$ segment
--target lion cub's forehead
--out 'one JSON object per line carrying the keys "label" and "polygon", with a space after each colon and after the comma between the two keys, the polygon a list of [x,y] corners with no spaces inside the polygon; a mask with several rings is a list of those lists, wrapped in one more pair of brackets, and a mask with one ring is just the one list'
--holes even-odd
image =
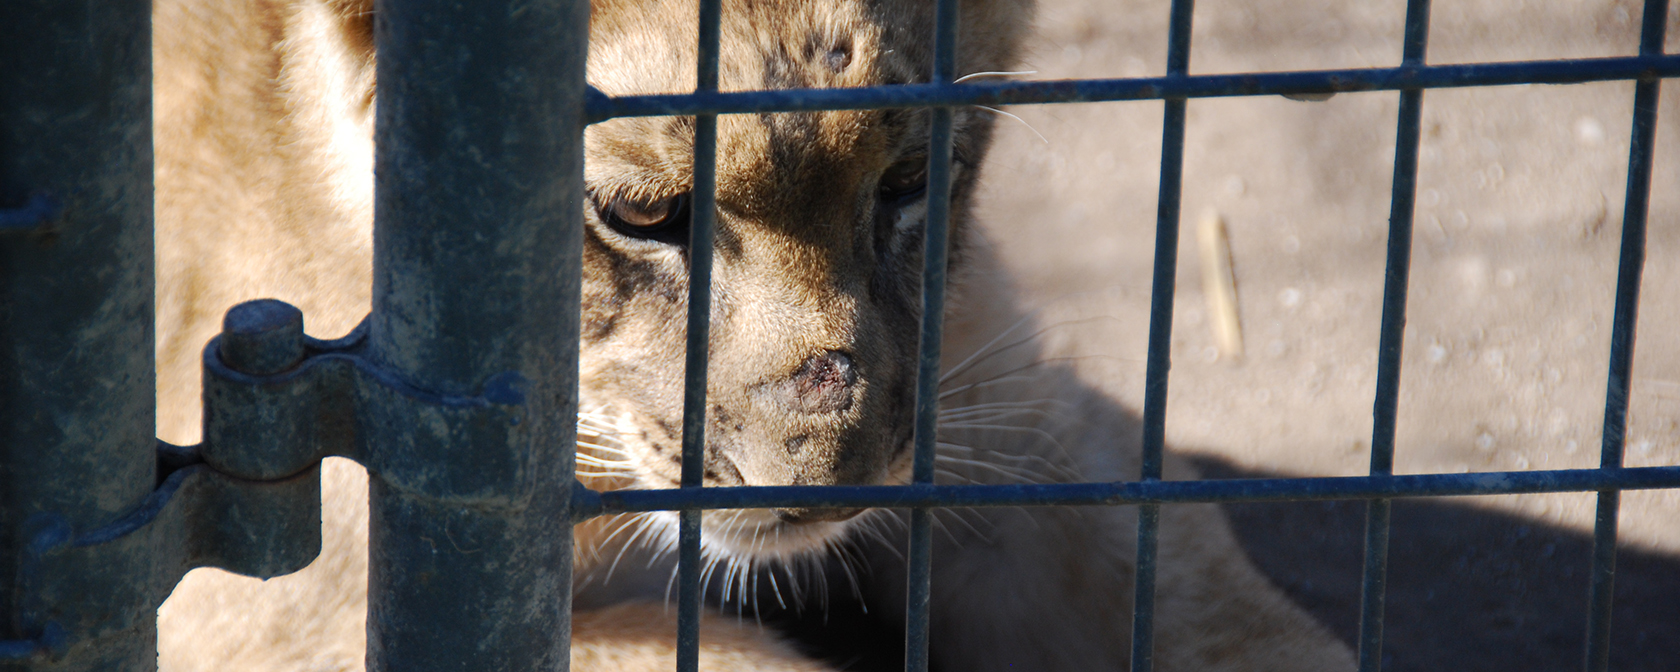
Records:
{"label": "lion cub's forehead", "polygon": [[[903,19],[861,0],[756,0],[748,2],[725,1],[721,28],[719,74],[721,90],[846,87],[910,81],[921,68],[917,63],[927,53],[919,44],[897,48],[886,43],[894,33],[889,23]],[[598,0],[592,4],[591,39],[588,66],[589,83],[609,94],[618,95],[689,92],[695,88],[698,9],[694,0]]]}
{"label": "lion cub's forehead", "polygon": [[[907,131],[902,116],[876,112],[835,111],[721,116],[718,121],[717,192],[720,206],[748,217],[772,216],[777,210],[817,205],[801,201],[799,194],[853,194],[862,179],[885,168],[918,137]],[[586,178],[596,193],[649,201],[688,191],[693,183],[692,162],[693,118],[653,118],[610,120],[587,130]]]}
{"label": "lion cub's forehead", "polygon": [[[720,89],[731,90],[850,87],[912,82],[925,50],[918,46],[891,46],[896,34],[877,5],[850,0],[725,2],[720,48]],[[775,200],[772,195],[825,184],[825,190],[846,188],[865,173],[882,169],[907,140],[900,131],[905,125],[890,122],[905,115],[878,111],[832,111],[788,114],[726,115],[719,119],[719,198],[748,210]],[[609,96],[693,91],[696,63],[697,8],[692,0],[651,2],[596,2],[592,7],[589,80]],[[651,198],[685,190],[691,182],[692,120],[688,118],[619,119],[596,125],[589,131],[589,179],[599,187]]]}

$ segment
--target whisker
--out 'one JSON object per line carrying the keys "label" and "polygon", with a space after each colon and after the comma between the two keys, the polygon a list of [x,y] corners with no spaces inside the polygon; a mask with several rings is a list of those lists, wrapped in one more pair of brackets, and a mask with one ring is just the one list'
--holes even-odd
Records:
{"label": "whisker", "polygon": [[953,422],[943,425],[948,428],[957,429],[986,430],[1027,434],[1038,436],[1059,448],[1063,448],[1055,436],[1044,430],[1033,427],[1025,427],[1010,425]]}
{"label": "whisker", "polygon": [[851,595],[861,603],[863,599],[860,581],[852,564],[853,560],[863,563],[860,550],[847,540],[840,540],[833,543],[834,557],[838,560],[842,572],[851,588]]}
{"label": "whisker", "polygon": [[954,545],[960,545],[960,543],[948,527],[942,522],[941,517],[937,515],[938,509],[929,509],[930,513],[929,518],[933,528],[943,533],[950,542]]}
{"label": "whisker", "polygon": [[997,77],[1038,74],[1036,70],[1028,71],[985,71],[972,73],[955,79],[952,83],[960,83],[969,79],[979,77]]}
{"label": "whisker", "polygon": [[1051,411],[1031,406],[1019,406],[1012,408],[974,408],[959,410],[948,415],[943,413],[939,417],[941,424],[960,422],[990,422],[1025,417],[1043,420],[1061,421],[1067,419],[1067,413],[1060,411]]}
{"label": "whisker", "polygon": [[964,360],[941,375],[939,382],[942,384],[952,377],[957,375],[974,363],[976,359],[1006,337],[1015,330],[1031,321],[1037,317],[1036,313],[1031,313],[1021,318],[972,353]]}
{"label": "whisker", "polygon": [[1099,321],[1119,321],[1115,316],[1098,316],[1064,321],[1045,326],[1019,340],[995,349],[990,348],[1026,322],[1037,317],[1035,313],[1021,319],[978,350],[967,359],[941,376],[940,383],[946,382],[962,370],[1020,346],[1037,342],[1038,338],[1054,329]]}
{"label": "whisker", "polygon": [[989,402],[985,402],[961,406],[956,406],[940,409],[941,414],[958,412],[977,409],[1037,408],[1044,405],[1060,406],[1070,408],[1074,405],[1061,399],[1049,398],[1042,398],[1038,399]]}
{"label": "whisker", "polygon": [[1007,383],[1037,380],[1036,376],[1010,376],[1004,377],[1000,377],[963,385],[941,392],[938,398],[942,400],[970,390],[984,388]]}
{"label": "whisker", "polygon": [[784,610],[788,608],[786,601],[784,600],[778,583],[774,575],[774,567],[772,566],[766,574],[778,604]]}
{"label": "whisker", "polygon": [[646,513],[632,516],[628,522],[610,535],[608,541],[625,527],[633,523],[636,524],[636,531],[625,540],[624,544],[620,547],[608,569],[603,582],[610,581],[619,563],[630,548],[635,545],[636,540],[644,533],[651,524]]}
{"label": "whisker", "polygon": [[830,592],[827,580],[827,576],[823,569],[823,565],[817,558],[809,558],[804,564],[803,571],[806,578],[809,585],[804,591],[806,599],[801,602],[803,604],[808,603],[816,605],[826,610],[830,602]]}
{"label": "whisker", "polygon": [[1014,463],[1023,469],[1028,468],[1022,463],[1036,463],[1046,468],[1055,475],[1063,476],[1067,481],[1076,481],[1081,480],[1077,471],[1068,465],[1059,464],[1039,455],[1015,455],[999,453],[994,451],[983,451],[967,446],[941,442],[937,446],[942,449],[959,450],[971,455],[981,456],[990,460],[997,464],[996,460],[1002,460]]}
{"label": "whisker", "polygon": [[[1020,483],[1045,483],[1045,480],[1030,472],[1022,473],[1022,470],[980,461],[957,458],[950,456],[937,456],[936,461],[970,466],[986,470],[1016,481]],[[955,472],[945,470],[946,475],[957,476]],[[980,484],[971,480],[972,483]]]}
{"label": "whisker", "polygon": [[[594,451],[611,455],[628,457],[632,454],[626,450],[579,440],[576,445],[588,448]],[[579,459],[586,459],[603,460],[608,459],[579,451]]]}
{"label": "whisker", "polygon": [[[1055,436],[1040,428],[1008,425],[951,423],[945,426],[950,429],[994,431],[1035,436],[1055,449],[1057,453],[1071,465],[1078,464],[1066,448]],[[1081,480],[1076,477],[1072,480]]]}
{"label": "whisker", "polygon": [[895,544],[887,536],[887,532],[881,528],[888,523],[883,518],[898,520],[889,510],[878,509],[876,514],[868,516],[866,520],[867,525],[859,525],[860,531],[880,543],[881,547],[886,548],[901,561],[906,561],[905,557]]}
{"label": "whisker", "polygon": [[[761,629],[763,625],[760,611],[757,607],[758,599],[758,590],[759,580],[761,572],[757,568],[758,564],[756,560],[750,563],[751,585],[751,600],[754,606],[755,621]],[[773,568],[769,568],[768,563],[766,563],[767,569],[764,571],[773,573]]]}
{"label": "whisker", "polygon": [[1051,145],[1050,141],[1040,132],[1019,116],[1013,114],[999,109],[983,105],[974,105],[972,106],[1014,119],[1034,133],[1045,145]]}
{"label": "whisker", "polygon": [[578,453],[577,458],[577,462],[600,466],[623,465],[633,465],[636,463],[631,460],[616,460],[604,458],[584,453]]}
{"label": "whisker", "polygon": [[[995,377],[981,382],[988,382],[1033,368],[1056,363],[1079,361],[1090,359],[1105,359],[1121,361],[1132,361],[1108,355],[1094,355],[1080,355],[1043,358],[1030,363],[1000,373]],[[941,395],[941,398],[970,389],[981,386],[980,382],[963,387],[955,388]]]}
{"label": "whisker", "polygon": [[633,474],[633,472],[627,471],[594,471],[578,470],[575,473],[579,478],[590,479],[621,477],[620,478]]}
{"label": "whisker", "polygon": [[1042,456],[1034,454],[1016,454],[1004,453],[988,449],[981,449],[965,445],[942,441],[937,444],[939,451],[935,456],[956,457],[950,453],[955,452],[973,457],[991,460],[994,464],[1000,461],[1019,463],[1035,462],[1054,469],[1059,469],[1064,466],[1054,462]]}
{"label": "whisker", "polygon": [[[985,544],[990,545],[992,542],[988,535],[982,532],[965,517],[950,509],[930,509],[932,520],[937,524],[941,519],[941,513],[960,522]],[[941,529],[946,529],[946,535],[953,545],[962,545],[956,538],[944,525],[940,524]]]}
{"label": "whisker", "polygon": [[719,558],[716,556],[705,557],[699,584],[699,588],[702,594],[709,590],[711,578],[719,563]]}

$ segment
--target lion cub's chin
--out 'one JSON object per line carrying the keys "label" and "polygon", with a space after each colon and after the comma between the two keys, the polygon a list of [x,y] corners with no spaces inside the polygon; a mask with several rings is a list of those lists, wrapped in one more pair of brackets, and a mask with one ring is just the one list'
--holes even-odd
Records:
{"label": "lion cub's chin", "polygon": [[[786,562],[827,553],[844,540],[859,519],[867,517],[869,513],[843,521],[785,522],[772,511],[767,509],[706,511],[702,523],[702,552],[706,557],[756,563],[761,561]],[[653,532],[648,535],[652,546],[674,551],[678,541],[679,519],[677,511],[654,512],[645,519]]]}

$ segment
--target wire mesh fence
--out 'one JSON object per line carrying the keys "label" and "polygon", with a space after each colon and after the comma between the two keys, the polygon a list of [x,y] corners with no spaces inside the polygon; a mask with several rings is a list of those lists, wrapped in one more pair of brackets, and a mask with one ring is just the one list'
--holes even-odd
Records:
{"label": "wire mesh fence", "polygon": [[[916,485],[893,488],[832,487],[819,492],[796,488],[604,493],[602,509],[617,512],[668,509],[685,510],[683,566],[698,566],[698,509],[779,506],[861,506],[912,507],[905,669],[927,670],[929,526],[925,507],[1108,504],[1138,504],[1139,516],[1131,669],[1152,670],[1155,577],[1159,506],[1164,503],[1356,498],[1368,500],[1358,649],[1360,671],[1380,670],[1391,502],[1394,497],[1584,491],[1599,491],[1585,658],[1587,671],[1608,670],[1609,615],[1614,578],[1617,508],[1620,479],[1639,474],[1654,479],[1653,487],[1674,487],[1674,467],[1622,468],[1632,350],[1644,246],[1659,80],[1675,75],[1675,60],[1662,54],[1667,3],[1655,0],[1645,3],[1638,57],[1432,66],[1426,64],[1430,2],[1408,0],[1400,67],[1339,71],[1189,75],[1192,1],[1172,1],[1166,76],[1154,78],[955,85],[950,82],[957,2],[940,1],[934,68],[925,84],[861,90],[715,92],[715,63],[718,1],[702,2],[702,46],[702,83],[695,94],[590,99],[590,121],[620,116],[788,111],[980,104],[1060,103],[1161,98],[1165,104],[1144,408],[1144,458],[1138,480],[1130,483],[996,486],[932,486],[932,409],[938,392],[924,381],[937,380],[949,193],[930,191],[918,416]],[[1423,94],[1429,88],[1560,83],[1638,79],[1599,470],[1393,476],[1395,437]],[[1186,108],[1189,98],[1254,95],[1307,95],[1370,90],[1400,91],[1369,477],[1166,483],[1161,481]],[[934,187],[949,181],[949,112],[934,114],[929,172]],[[684,592],[682,645],[691,652],[698,619],[698,570],[680,574]],[[691,357],[689,408],[703,408],[704,371]],[[715,160],[715,136],[696,136],[695,166]],[[697,220],[693,243],[697,258],[706,254],[710,239]],[[709,191],[714,174],[697,171],[696,192]],[[691,296],[691,316],[705,311],[701,296]],[[686,653],[678,669],[693,670],[697,657]],[[698,459],[699,443],[684,445],[688,459]],[[690,353],[704,349],[704,336],[689,343]],[[703,421],[703,414],[686,417],[690,425]],[[708,276],[695,274],[695,284],[708,284]]]}
{"label": "wire mesh fence", "polygon": [[[514,21],[437,2],[387,3],[379,22],[381,172],[427,174],[425,183],[381,178],[374,312],[368,327],[339,342],[307,340],[285,310],[258,307],[230,319],[221,347],[248,348],[247,356],[205,356],[223,412],[267,429],[289,423],[292,432],[245,432],[233,421],[196,449],[154,448],[147,413],[150,360],[130,361],[131,400],[87,411],[87,426],[126,425],[101,450],[133,458],[99,473],[64,479],[71,466],[35,456],[73,456],[80,446],[18,420],[6,433],[4,571],[0,607],[0,666],[22,669],[144,669],[147,613],[188,566],[215,565],[268,576],[297,568],[311,539],[293,524],[318,494],[320,458],[343,454],[382,469],[375,484],[369,663],[373,669],[555,669],[566,663],[571,571],[569,521],[616,513],[680,510],[678,670],[698,670],[702,511],[733,508],[870,507],[910,509],[905,669],[928,670],[932,508],[1136,504],[1139,513],[1131,667],[1152,670],[1156,552],[1161,507],[1180,503],[1352,499],[1368,501],[1358,654],[1361,671],[1380,670],[1391,503],[1394,498],[1559,492],[1599,493],[1583,667],[1607,670],[1620,490],[1680,488],[1680,467],[1622,467],[1660,81],[1680,75],[1680,57],[1663,54],[1667,0],[1646,0],[1637,57],[1428,66],[1429,0],[1407,0],[1402,63],[1389,69],[1191,75],[1192,1],[1172,0],[1165,76],[1106,80],[956,83],[958,0],[938,1],[932,69],[923,83],[843,90],[718,91],[722,0],[701,0],[695,94],[609,97],[587,88],[583,75],[587,3],[553,3],[551,14]],[[1393,475],[1421,115],[1428,88],[1637,81],[1599,469]],[[1358,477],[1200,481],[1162,481],[1186,108],[1193,98],[1376,91],[1400,92],[1369,475]],[[703,486],[712,248],[714,244],[718,115],[891,107],[932,108],[912,484],[901,486],[707,488]],[[952,174],[953,106],[1159,99],[1165,103],[1143,418],[1144,452],[1138,480],[1107,483],[933,485]],[[575,412],[576,354],[575,323],[532,316],[576,314],[579,247],[580,214],[553,208],[583,201],[581,128],[611,118],[668,115],[695,117],[693,208],[680,489],[594,492],[572,483],[573,458],[531,446],[567,444],[574,428],[551,420]],[[134,54],[88,65],[86,79],[110,86],[43,116],[44,104],[66,102],[27,84],[80,57],[64,48],[27,59],[21,37],[0,53],[23,66],[0,102],[8,143],[1,179],[30,174],[81,130],[54,127],[53,146],[29,137],[46,117],[69,119],[120,94],[132,98],[150,63]],[[102,302],[118,296],[147,327],[92,346],[150,353],[150,292],[124,292],[100,278],[66,293],[86,300],[36,323],[21,315],[26,303],[10,297],[0,337],[17,364],[66,321],[95,325],[115,319]],[[80,245],[88,174],[42,174],[40,188],[0,203],[0,246],[24,251],[66,231]],[[113,250],[150,256],[149,182],[124,173],[131,184],[106,191],[135,212],[84,237],[96,249],[52,267],[10,262],[3,281],[35,292],[77,261],[118,267]],[[71,397],[98,384],[114,365],[100,360],[81,372],[11,368],[1,413],[25,419],[29,390],[56,390],[41,403],[80,408]],[[437,137],[488,132],[473,125],[490,118],[535,138],[486,177],[432,142]],[[135,150],[89,170],[148,171],[149,106],[131,101],[104,129]],[[483,555],[438,557],[417,539],[450,523],[500,539],[490,552],[517,560],[488,572]],[[70,34],[94,25],[73,10],[48,15],[23,2],[10,24]],[[340,414],[236,415],[286,395],[341,406]],[[102,25],[115,42],[143,52],[145,2]],[[415,599],[416,567],[449,580],[468,600]],[[470,272],[485,265],[519,266],[522,277],[557,277],[552,285],[518,286]],[[440,502],[489,502],[488,512],[439,521]],[[233,520],[224,512],[255,500],[284,515]],[[124,615],[87,603],[108,584],[119,586]],[[514,514],[494,508],[509,497],[534,497],[542,506]],[[535,62],[561,75],[534,85],[520,75]],[[427,412],[447,429],[429,435],[406,421]],[[159,546],[192,544],[208,549],[156,560]],[[529,186],[561,183],[574,192],[558,200]],[[116,282],[149,288],[149,265]],[[324,416],[347,433],[329,438],[312,425]],[[459,91],[443,108],[425,97],[439,89]],[[502,356],[462,356],[463,342]],[[114,83],[97,69],[114,69],[130,79]],[[473,657],[494,643],[496,661]],[[428,287],[415,298],[390,288]],[[558,485],[531,476],[562,473]],[[454,48],[474,54],[465,67]]]}

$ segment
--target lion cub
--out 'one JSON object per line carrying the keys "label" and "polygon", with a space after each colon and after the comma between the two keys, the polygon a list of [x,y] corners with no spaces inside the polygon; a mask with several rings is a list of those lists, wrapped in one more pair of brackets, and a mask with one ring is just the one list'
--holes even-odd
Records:
{"label": "lion cub", "polygon": [[[731,115],[719,119],[718,214],[706,460],[708,485],[898,484],[908,480],[928,131],[926,110]],[[187,443],[197,436],[197,354],[227,307],[247,298],[271,295],[303,307],[315,334],[341,334],[368,311],[372,188],[373,8],[370,0],[158,0],[155,7],[160,436]],[[606,121],[587,130],[580,472],[596,488],[663,488],[677,485],[692,119],[643,118]],[[1111,480],[1136,476],[1139,432],[1134,417],[1063,369],[1040,360],[1026,320],[969,217],[993,118],[977,107],[956,110],[952,293],[947,332],[939,479],[947,484]],[[933,581],[932,654],[940,669],[1116,670],[1127,662],[1135,514],[1130,508],[959,511],[941,514]],[[304,572],[262,583],[204,569],[189,576],[159,612],[162,669],[360,670],[364,645],[366,485],[362,471],[335,459],[327,464],[324,555]],[[1161,670],[1350,670],[1349,652],[1249,566],[1214,506],[1174,506],[1163,509],[1157,659]],[[931,60],[932,3],[915,0],[729,0],[724,7],[721,73],[724,89],[853,87],[925,81]],[[903,608],[902,529],[893,513],[793,509],[709,512],[703,546],[721,584],[747,588],[749,576],[782,577],[774,596],[813,590],[818,579],[855,594],[893,626]],[[668,566],[621,558],[674,543],[674,513],[587,522],[578,528],[579,594],[573,644],[575,670],[665,670],[673,666],[674,618],[661,603]],[[697,8],[692,0],[598,0],[592,5],[588,79],[608,95],[692,91]],[[961,6],[960,67],[963,74],[1006,70],[1015,60],[1032,13],[1031,0],[965,0]],[[761,629],[713,614],[704,622],[702,666],[714,670],[831,670]],[[842,576],[821,576],[813,557],[844,554]],[[725,601],[750,599],[726,587]]]}

